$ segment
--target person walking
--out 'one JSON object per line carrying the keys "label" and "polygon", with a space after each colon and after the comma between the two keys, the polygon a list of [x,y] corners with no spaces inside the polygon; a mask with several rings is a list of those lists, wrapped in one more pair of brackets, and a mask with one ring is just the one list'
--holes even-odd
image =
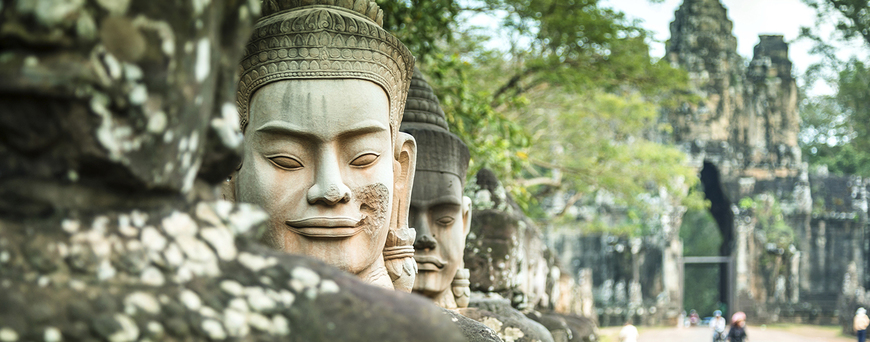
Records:
{"label": "person walking", "polygon": [[861,307],[857,310],[853,323],[853,328],[856,333],[859,342],[865,342],[866,338],[867,328],[870,323],[870,318],[867,316],[865,308]]}
{"label": "person walking", "polygon": [[730,329],[726,338],[728,341],[735,342],[748,342],[748,337],[745,329],[746,321],[746,316],[744,312],[736,312],[732,317],[732,324]]}
{"label": "person walking", "polygon": [[625,321],[624,327],[620,330],[619,337],[619,342],[637,342],[638,335],[639,335],[638,331],[636,327],[632,325],[632,320]]}
{"label": "person walking", "polygon": [[713,332],[713,341],[716,342],[724,341],[725,337],[725,331],[727,323],[724,317],[722,317],[722,312],[718,310],[715,310],[713,319],[710,322],[710,326]]}

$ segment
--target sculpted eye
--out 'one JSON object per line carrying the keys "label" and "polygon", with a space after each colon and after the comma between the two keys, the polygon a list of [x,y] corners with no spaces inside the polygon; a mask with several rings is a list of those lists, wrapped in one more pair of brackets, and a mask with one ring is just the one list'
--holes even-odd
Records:
{"label": "sculpted eye", "polygon": [[437,221],[438,224],[446,226],[453,224],[455,221],[455,219],[449,216],[446,216],[439,218]]}
{"label": "sculpted eye", "polygon": [[280,168],[290,170],[295,170],[303,167],[303,165],[297,160],[293,158],[285,156],[276,156],[267,158],[275,165]]}
{"label": "sculpted eye", "polygon": [[354,166],[367,166],[373,164],[379,157],[380,156],[374,153],[366,153],[354,159],[350,164]]}

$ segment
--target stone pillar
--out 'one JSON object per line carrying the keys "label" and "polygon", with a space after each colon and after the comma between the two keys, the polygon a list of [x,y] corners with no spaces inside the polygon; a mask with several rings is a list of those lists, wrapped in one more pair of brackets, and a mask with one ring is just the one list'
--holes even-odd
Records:
{"label": "stone pillar", "polygon": [[592,318],[597,321],[597,314],[594,306],[593,283],[593,274],[591,268],[584,268],[579,270],[577,285],[577,291],[575,296],[576,300],[576,304],[573,313]]}
{"label": "stone pillar", "polygon": [[667,325],[673,325],[679,314],[682,309],[683,303],[683,284],[682,255],[683,249],[682,242],[678,239],[672,239],[667,246],[663,253],[663,279],[664,291],[668,298],[668,302],[671,304],[669,310],[666,314],[666,318],[668,321]]}
{"label": "stone pillar", "polygon": [[798,303],[800,300],[800,294],[801,286],[800,286],[801,257],[802,253],[799,251],[795,251],[791,257],[790,268],[790,279],[789,283],[790,289],[790,302],[794,304]]}

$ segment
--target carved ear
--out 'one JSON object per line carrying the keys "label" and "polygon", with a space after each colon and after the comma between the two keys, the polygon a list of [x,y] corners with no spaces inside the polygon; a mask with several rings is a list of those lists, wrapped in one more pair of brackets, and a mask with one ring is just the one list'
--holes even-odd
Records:
{"label": "carved ear", "polygon": [[467,196],[463,196],[462,203],[462,209],[463,231],[463,237],[467,237],[470,232],[471,219],[472,213],[472,203],[471,199]]}
{"label": "carved ear", "polygon": [[397,144],[395,153],[394,174],[395,179],[394,186],[394,207],[397,211],[397,228],[401,228],[408,227],[409,202],[411,197],[416,166],[416,158],[417,154],[416,147],[416,141],[411,135],[401,132],[397,136]]}

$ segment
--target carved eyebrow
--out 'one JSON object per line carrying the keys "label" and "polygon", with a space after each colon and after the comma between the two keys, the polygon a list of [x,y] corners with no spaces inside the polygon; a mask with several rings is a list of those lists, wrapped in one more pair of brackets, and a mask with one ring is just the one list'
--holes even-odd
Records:
{"label": "carved eyebrow", "polygon": [[361,135],[380,132],[389,130],[382,123],[376,120],[370,120],[364,120],[352,126],[347,130],[338,135],[341,138],[346,138]]}
{"label": "carved eyebrow", "polygon": [[455,196],[443,196],[437,198],[425,200],[411,200],[412,204],[419,206],[438,206],[442,205],[461,206],[462,204],[461,200]]}
{"label": "carved eyebrow", "polygon": [[320,140],[320,138],[313,134],[304,130],[300,127],[296,125],[282,121],[273,120],[265,123],[259,127],[257,127],[255,131],[257,132],[290,136],[297,137],[303,139],[309,139]]}
{"label": "carved eyebrow", "polygon": [[[258,132],[297,137],[301,139],[309,139],[319,141],[323,141],[322,137],[312,133],[308,132],[300,126],[284,121],[276,120],[271,120],[256,128],[257,133]],[[345,138],[372,133],[386,131],[387,129],[383,124],[375,120],[364,120],[352,126],[348,129],[340,133],[337,138]]]}

